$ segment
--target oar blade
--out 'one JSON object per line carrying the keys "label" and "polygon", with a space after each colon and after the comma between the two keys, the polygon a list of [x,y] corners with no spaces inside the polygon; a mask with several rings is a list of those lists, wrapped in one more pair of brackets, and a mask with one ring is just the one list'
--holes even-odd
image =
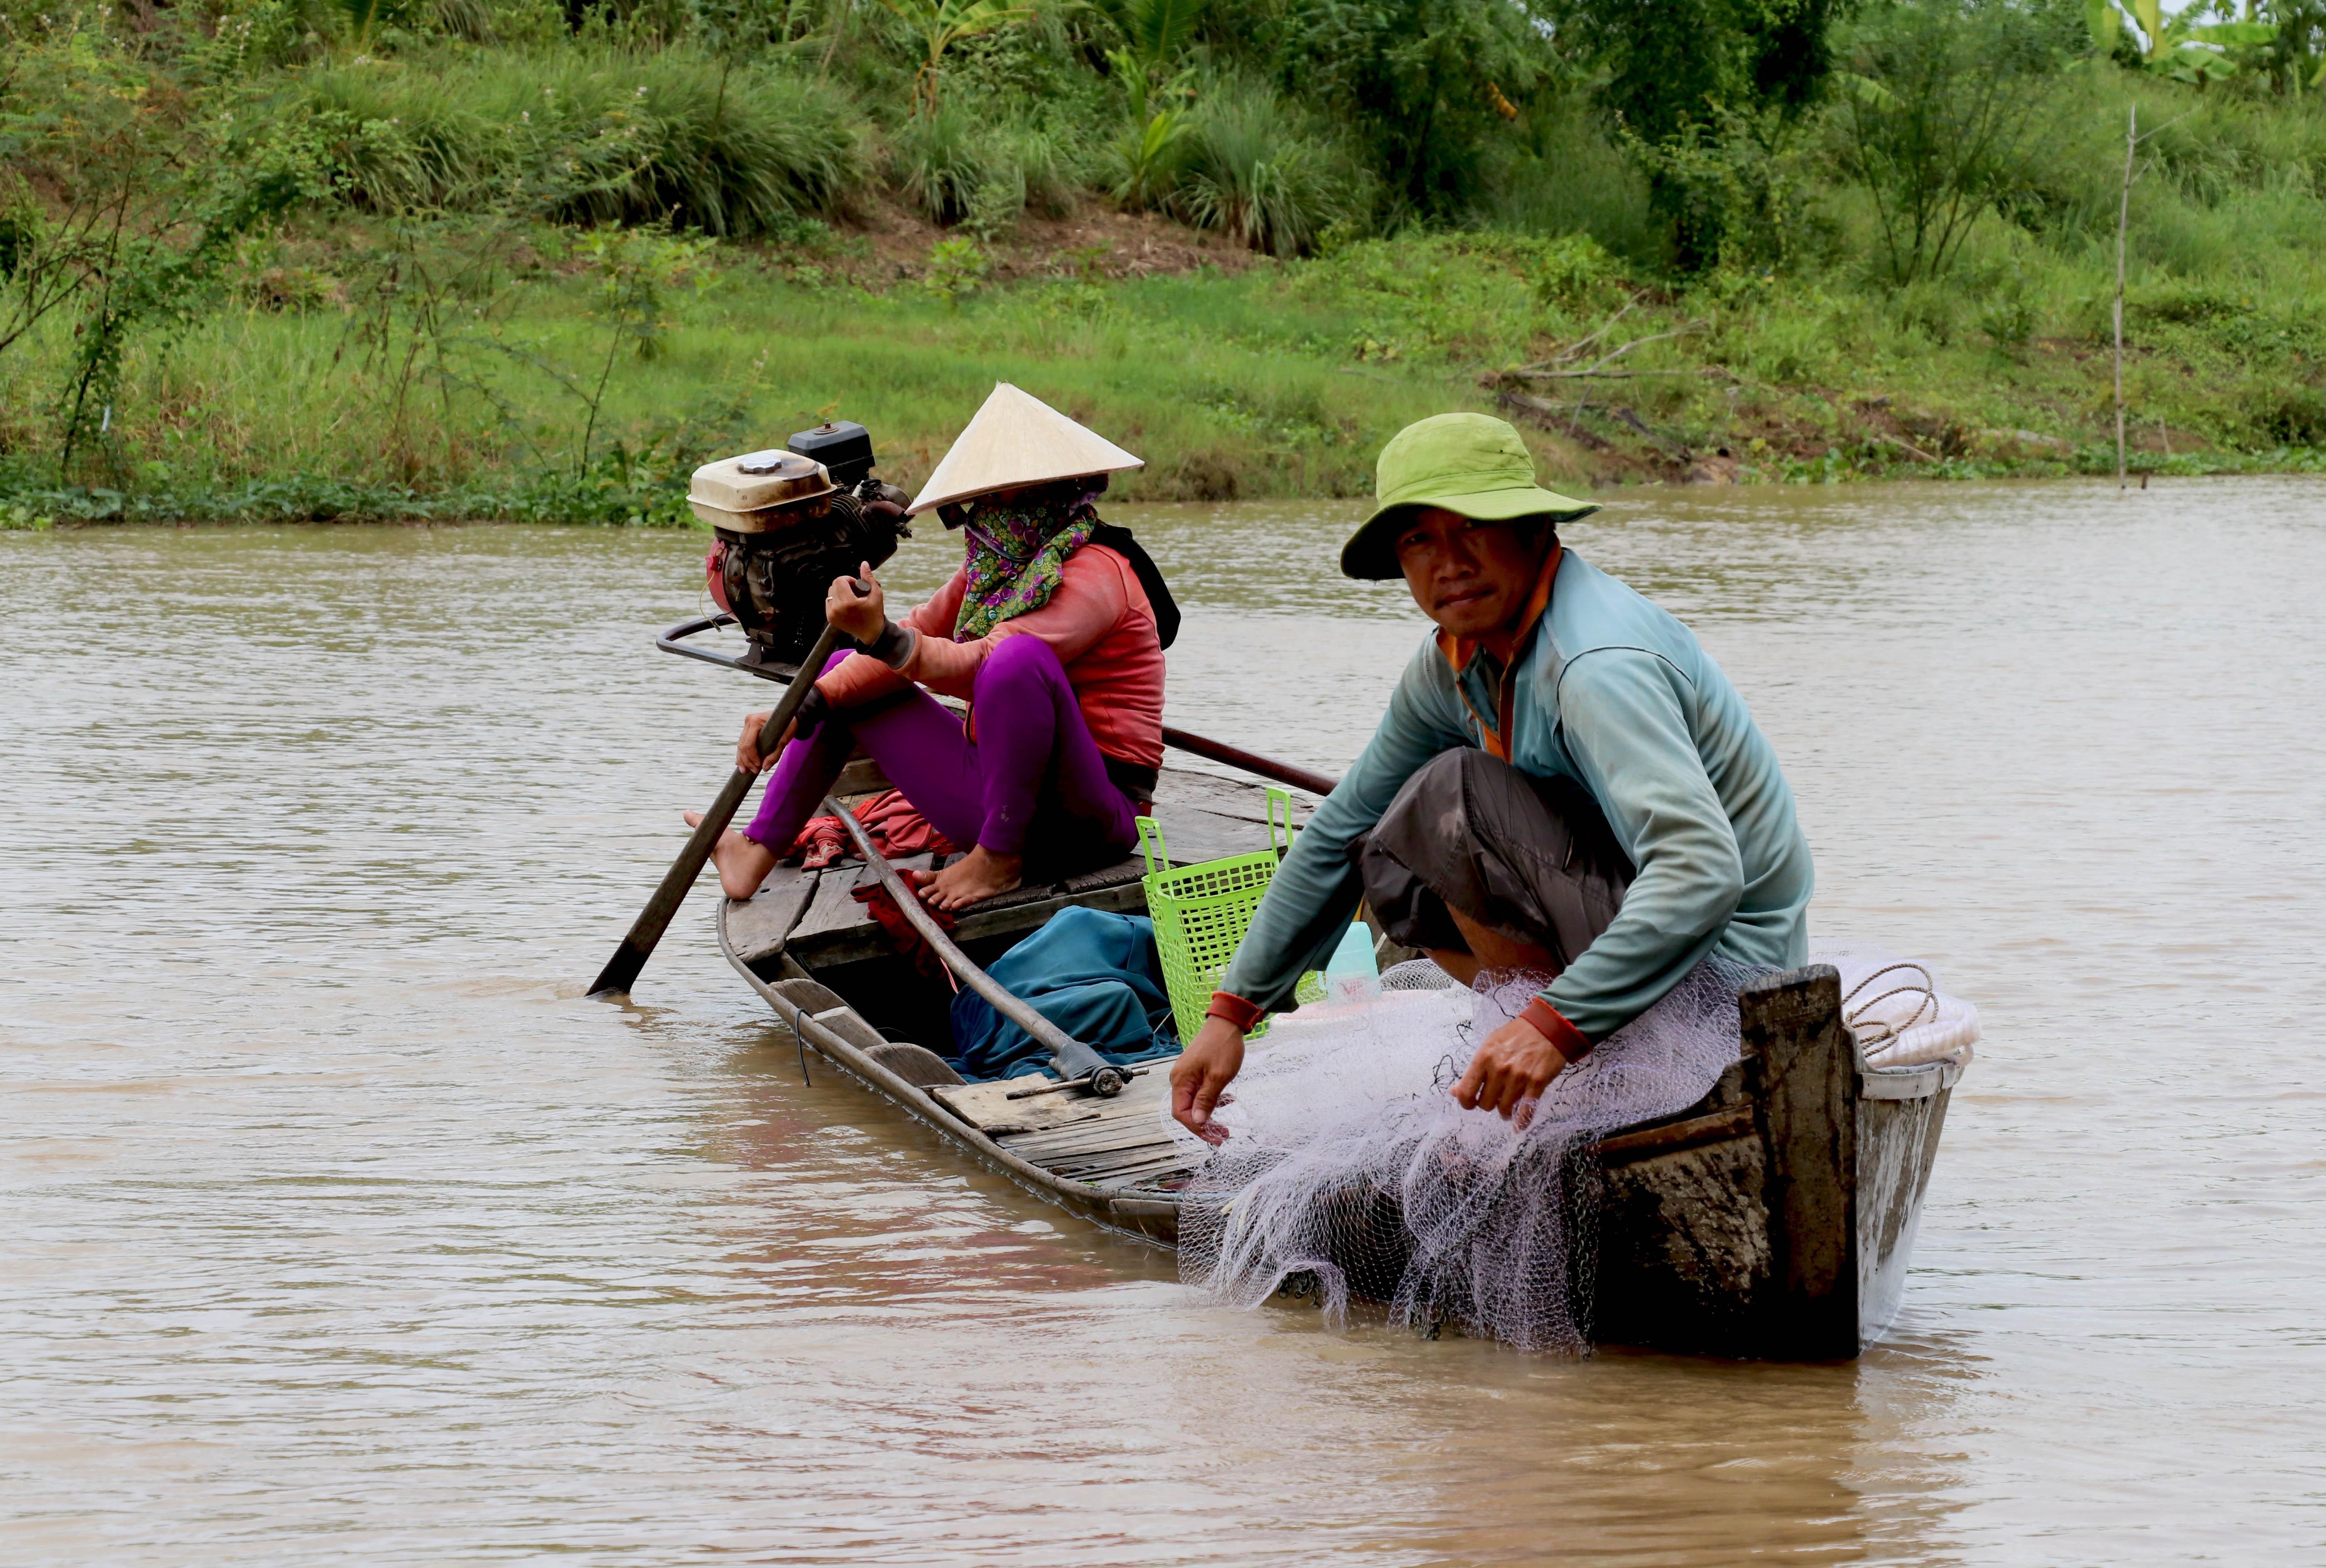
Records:
{"label": "oar blade", "polygon": [[696,880],[756,775],[738,768],[703,818],[588,993],[591,997],[628,992]]}
{"label": "oar blade", "polygon": [[[591,997],[626,994],[631,988],[753,784],[756,775],[739,767],[706,812],[653,895],[588,992]],[[763,754],[772,752],[814,685],[814,677],[835,649],[840,633],[827,624],[800,667],[803,678],[794,679],[763,726],[758,742]]]}

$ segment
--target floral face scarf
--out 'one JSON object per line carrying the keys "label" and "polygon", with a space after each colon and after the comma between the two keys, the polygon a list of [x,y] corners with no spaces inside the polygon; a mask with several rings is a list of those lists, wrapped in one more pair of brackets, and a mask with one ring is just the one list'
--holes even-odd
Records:
{"label": "floral face scarf", "polygon": [[966,589],[953,636],[957,642],[975,641],[1001,622],[1042,608],[1061,583],[1065,559],[1087,541],[1099,523],[1093,508],[1098,492],[1089,480],[1075,480],[973,499],[960,507],[966,541]]}

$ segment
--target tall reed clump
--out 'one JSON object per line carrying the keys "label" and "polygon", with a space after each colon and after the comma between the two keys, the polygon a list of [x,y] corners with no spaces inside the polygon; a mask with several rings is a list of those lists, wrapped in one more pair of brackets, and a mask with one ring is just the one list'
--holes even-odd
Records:
{"label": "tall reed clump", "polygon": [[889,175],[895,187],[933,223],[963,226],[985,238],[1006,227],[1028,209],[1055,216],[1069,211],[1086,175],[1082,145],[1064,132],[1035,122],[996,118],[987,107],[951,97],[907,116],[889,135]]}
{"label": "tall reed clump", "polygon": [[1199,100],[1192,114],[1185,160],[1173,203],[1196,227],[1224,232],[1251,248],[1280,257],[1306,254],[1331,224],[1361,209],[1355,170],[1337,149],[1305,126],[1275,92],[1260,83],[1230,80]]}
{"label": "tall reed clump", "polygon": [[724,237],[780,231],[804,215],[832,212],[868,177],[867,124],[842,88],[773,65],[733,63],[673,48],[649,54],[482,51],[439,61],[346,63],[301,78],[294,107],[328,129],[349,196],[375,209],[479,207],[535,192],[553,215],[584,221],[665,222]]}
{"label": "tall reed clump", "polygon": [[907,199],[932,221],[943,225],[956,224],[970,215],[980,190],[989,178],[987,142],[974,112],[959,101],[941,101],[925,112],[911,113],[891,134],[889,144],[890,178]]}

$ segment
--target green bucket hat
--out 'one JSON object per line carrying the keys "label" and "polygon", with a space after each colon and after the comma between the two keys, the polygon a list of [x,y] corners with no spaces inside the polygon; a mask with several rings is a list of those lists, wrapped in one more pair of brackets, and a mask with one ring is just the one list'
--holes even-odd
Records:
{"label": "green bucket hat", "polygon": [[1406,427],[1386,444],[1377,459],[1376,509],[1344,546],[1340,563],[1345,577],[1363,580],[1390,580],[1401,576],[1395,554],[1396,537],[1417,510],[1433,506],[1480,521],[1505,521],[1538,515],[1567,523],[1601,509],[1538,487],[1533,459],[1517,431],[1506,422],[1476,413],[1454,413],[1434,416]]}

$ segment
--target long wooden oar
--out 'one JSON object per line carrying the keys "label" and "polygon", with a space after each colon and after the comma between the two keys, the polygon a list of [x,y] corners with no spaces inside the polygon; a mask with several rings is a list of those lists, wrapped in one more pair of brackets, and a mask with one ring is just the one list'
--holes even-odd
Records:
{"label": "long wooden oar", "polygon": [[[592,986],[591,997],[629,991],[758,775],[739,766],[703,816],[682,851]],[[758,747],[762,757],[771,755],[837,645],[838,630],[827,624],[760,731]]]}
{"label": "long wooden oar", "polygon": [[1169,746],[1318,794],[1330,794],[1339,781],[1319,772],[1274,759],[1223,742],[1166,726],[1161,737]]}
{"label": "long wooden oar", "polygon": [[914,929],[959,979],[1050,1053],[1064,1087],[1079,1087],[1104,1099],[1119,1094],[1131,1078],[1146,1070],[1115,1066],[1001,986],[963,953],[883,855],[856,817],[835,800],[827,797],[823,810],[839,820],[884,888]]}

